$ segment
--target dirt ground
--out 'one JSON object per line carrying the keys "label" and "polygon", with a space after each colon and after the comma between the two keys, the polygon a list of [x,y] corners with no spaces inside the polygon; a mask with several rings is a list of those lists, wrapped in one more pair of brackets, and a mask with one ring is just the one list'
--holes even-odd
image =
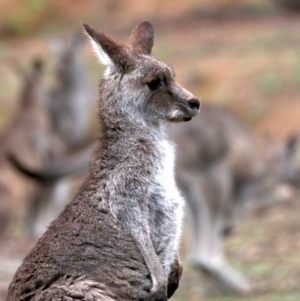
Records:
{"label": "dirt ground", "polygon": [[[48,41],[54,34],[67,35],[73,30],[79,28],[84,21],[104,30],[113,36],[125,41],[137,20],[146,19],[152,20],[156,31],[154,55],[170,64],[174,69],[179,82],[201,98],[203,102],[216,103],[230,108],[250,126],[256,136],[269,138],[279,142],[284,141],[291,133],[299,135],[300,125],[300,15],[276,11],[271,6],[261,5],[262,1],[254,1],[255,5],[241,10],[225,10],[236,6],[239,1],[218,1],[214,8],[200,5],[201,1],[187,1],[185,5],[174,6],[174,10],[170,10],[171,0],[160,6],[158,1],[146,1],[143,5],[129,0],[127,6],[120,1],[105,1],[97,6],[98,18],[95,9],[96,1],[88,1],[90,6],[70,5],[70,1],[61,1],[63,9],[70,14],[67,20],[61,18],[62,12],[56,14],[55,5],[44,1],[40,2],[50,6],[45,8],[37,6],[40,12],[37,16],[32,13],[32,8],[21,8],[3,0],[0,4],[0,18],[9,20],[0,29],[0,126],[4,125],[13,114],[18,102],[19,78],[11,67],[11,62],[16,61],[26,67],[30,59],[37,55],[50,62]],[[179,290],[172,299],[177,301],[190,300],[220,300],[292,301],[300,300],[300,197],[293,201],[276,205],[263,211],[249,214],[226,242],[226,251],[233,266],[248,277],[255,290],[251,296],[236,296],[223,293],[185,262],[184,274]],[[36,241],[21,237],[0,241],[0,301],[4,300],[7,288],[13,274],[24,256]],[[88,68],[92,82],[96,89],[97,82],[101,76],[101,69],[87,44]],[[189,241],[188,225],[184,227],[182,257],[186,258]],[[20,13],[28,27],[28,31],[23,31],[17,17]],[[35,8],[38,1],[30,1]]]}

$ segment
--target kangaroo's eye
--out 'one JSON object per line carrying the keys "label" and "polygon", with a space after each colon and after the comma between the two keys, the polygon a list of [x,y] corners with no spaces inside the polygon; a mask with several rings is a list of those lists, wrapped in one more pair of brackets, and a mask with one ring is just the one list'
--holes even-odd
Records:
{"label": "kangaroo's eye", "polygon": [[149,88],[149,89],[153,91],[156,90],[162,86],[162,81],[158,78],[156,79],[155,79],[147,83],[147,85]]}

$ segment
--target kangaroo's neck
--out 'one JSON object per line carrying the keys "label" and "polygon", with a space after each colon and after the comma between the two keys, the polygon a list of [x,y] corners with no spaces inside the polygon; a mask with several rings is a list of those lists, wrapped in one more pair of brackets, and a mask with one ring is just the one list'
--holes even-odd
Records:
{"label": "kangaroo's neck", "polygon": [[165,134],[164,125],[160,124],[149,126],[148,124],[144,124],[139,122],[135,123],[130,122],[130,120],[125,120],[122,118],[118,118],[118,116],[114,114],[114,120],[109,120],[100,118],[100,124],[102,135],[108,139],[121,139],[122,143],[126,144],[130,141],[136,141],[142,138],[148,140],[165,139]]}

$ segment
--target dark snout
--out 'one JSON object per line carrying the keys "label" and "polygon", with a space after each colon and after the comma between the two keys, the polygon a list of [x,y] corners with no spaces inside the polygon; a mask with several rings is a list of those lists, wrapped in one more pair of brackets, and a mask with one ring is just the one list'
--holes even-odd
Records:
{"label": "dark snout", "polygon": [[189,115],[184,118],[184,121],[189,121],[199,113],[200,109],[200,100],[197,98],[195,97],[190,99],[187,102],[187,115]]}
{"label": "dark snout", "polygon": [[193,116],[195,116],[199,113],[200,109],[200,103],[199,99],[195,97],[196,98],[193,98],[189,100],[188,101],[188,106],[190,111]]}
{"label": "dark snout", "polygon": [[190,120],[198,114],[200,110],[200,101],[197,97],[177,83],[173,83],[173,84],[171,88],[171,94],[174,98],[173,99],[173,103],[176,109],[174,114],[174,111],[171,116],[171,121],[176,122],[188,121]]}

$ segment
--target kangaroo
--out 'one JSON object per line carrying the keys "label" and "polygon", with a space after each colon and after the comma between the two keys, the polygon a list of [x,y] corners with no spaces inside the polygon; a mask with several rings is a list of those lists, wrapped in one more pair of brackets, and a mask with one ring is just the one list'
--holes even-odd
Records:
{"label": "kangaroo", "polygon": [[[28,164],[38,167],[42,164],[45,154],[45,150],[49,148],[49,143],[53,147],[58,142],[54,139],[50,138],[49,133],[51,133],[50,124],[47,112],[43,107],[44,93],[44,89],[42,81],[42,62],[36,59],[32,64],[32,68],[30,72],[23,72],[24,80],[20,98],[20,106],[18,111],[12,121],[3,132],[0,139],[0,187],[1,185],[0,196],[1,208],[10,208],[11,219],[7,213],[7,226],[13,221],[20,220],[20,217],[24,217],[26,211],[27,203],[35,194],[38,188],[37,183],[18,172],[8,160],[8,156],[12,155]],[[3,234],[7,231],[7,227],[0,227]],[[3,204],[8,202],[8,206]],[[8,220],[12,221],[9,224]]]}
{"label": "kangaroo", "polygon": [[295,141],[289,140],[285,148],[270,152],[259,146],[253,139],[248,129],[239,119],[226,109],[211,105],[202,105],[201,110],[201,118],[178,128],[172,128],[171,137],[178,145],[177,167],[178,183],[187,201],[189,210],[193,235],[193,244],[191,258],[192,264],[203,271],[220,285],[224,289],[239,293],[249,292],[251,288],[246,279],[229,266],[223,253],[223,238],[225,234],[229,233],[243,213],[246,207],[254,203],[249,200],[255,200],[256,206],[268,204],[276,198],[275,191],[278,184],[288,182],[299,186],[299,165],[296,161],[295,152]]}
{"label": "kangaroo", "polygon": [[99,113],[101,128],[101,135],[93,157],[90,173],[75,197],[48,229],[25,259],[17,271],[9,287],[7,301],[23,299],[30,300],[72,300],[76,299],[89,300],[167,300],[177,289],[182,270],[178,255],[178,247],[183,201],[176,187],[173,172],[173,163],[174,157],[173,146],[165,134],[164,124],[168,122],[179,122],[188,121],[198,114],[200,106],[199,100],[175,81],[173,71],[168,65],[155,59],[151,54],[154,37],[153,26],[147,21],[143,21],[135,29],[126,45],[117,44],[112,39],[88,26],[83,25],[100,60],[106,67],[105,75],[100,84]]}
{"label": "kangaroo", "polygon": [[[91,153],[92,146],[86,147],[89,142],[89,132],[92,108],[93,103],[90,91],[84,68],[84,58],[81,50],[84,44],[85,38],[77,33],[71,39],[64,41],[57,40],[52,46],[56,61],[54,65],[54,73],[55,85],[49,89],[49,96],[48,107],[53,129],[53,133],[59,137],[63,143],[64,147],[64,152],[53,158],[48,164],[38,169],[26,166],[16,158],[12,160],[20,170],[40,181],[40,188],[39,193],[33,201],[29,212],[28,221],[30,232],[34,236],[39,237],[43,234],[47,226],[59,215],[66,203],[73,194],[71,178],[62,176],[77,173],[88,172],[90,160],[87,155]],[[68,159],[69,155],[72,159]]]}
{"label": "kangaroo", "polygon": [[[29,229],[30,234],[35,226],[35,212],[38,211],[36,202],[46,189],[52,185],[49,184],[60,179],[64,176],[85,171],[89,168],[90,161],[91,147],[79,151],[70,155],[66,158],[66,148],[61,138],[57,135],[53,129],[51,117],[47,108],[48,99],[48,95],[43,83],[43,63],[38,59],[33,61],[30,73],[17,66],[18,73],[21,73],[24,80],[20,98],[20,106],[13,120],[1,136],[0,153],[0,213],[1,217],[0,237],[4,236],[8,232],[13,232],[20,233],[19,229]],[[34,175],[29,172],[33,171]]]}

